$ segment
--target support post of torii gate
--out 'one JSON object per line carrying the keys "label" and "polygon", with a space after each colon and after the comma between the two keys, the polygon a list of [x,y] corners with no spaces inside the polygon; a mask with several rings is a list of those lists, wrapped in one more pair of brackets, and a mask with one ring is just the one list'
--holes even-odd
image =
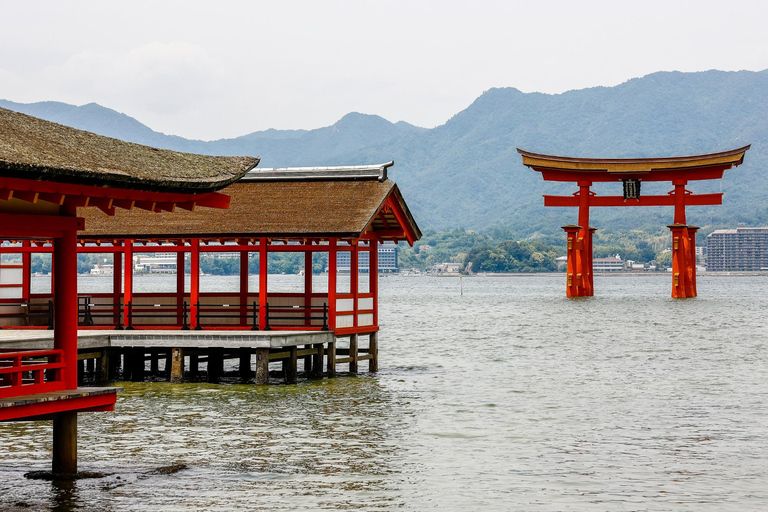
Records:
{"label": "support post of torii gate", "polygon": [[[566,294],[569,298],[594,296],[592,239],[596,228],[589,227],[589,208],[593,206],[674,206],[674,223],[668,226],[672,233],[673,277],[672,298],[688,298],[697,296],[695,235],[699,227],[687,225],[685,207],[689,205],[722,205],[722,194],[693,194],[685,188],[690,180],[722,179],[724,171],[741,164],[749,145],[735,150],[696,156],[628,159],[599,159],[566,157],[537,154],[518,149],[523,158],[523,164],[541,173],[545,181],[574,182],[580,189],[571,196],[544,196],[546,206],[579,207],[579,224],[563,226],[567,239],[567,277]],[[666,195],[640,196],[641,181],[670,181],[675,188]],[[598,196],[589,189],[594,182],[618,182],[624,182],[624,196]]]}

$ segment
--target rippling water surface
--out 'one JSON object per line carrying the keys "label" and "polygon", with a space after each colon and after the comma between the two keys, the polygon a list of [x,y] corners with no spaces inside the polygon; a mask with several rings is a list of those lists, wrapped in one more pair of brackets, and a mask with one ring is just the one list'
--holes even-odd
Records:
{"label": "rippling water surface", "polygon": [[[564,276],[477,277],[463,279],[463,296],[458,278],[388,277],[381,279],[380,373],[275,386],[144,383],[125,383],[114,413],[80,414],[80,469],[110,473],[107,477],[66,484],[27,480],[23,473],[50,467],[51,428],[49,423],[0,424],[0,510],[103,510],[107,511],[256,510],[768,510],[768,398],[765,313],[768,308],[768,277],[699,277],[699,299],[670,300],[670,277],[646,276],[596,277],[597,298],[577,300],[564,299]],[[172,474],[156,474],[156,468],[181,463],[189,468]]]}

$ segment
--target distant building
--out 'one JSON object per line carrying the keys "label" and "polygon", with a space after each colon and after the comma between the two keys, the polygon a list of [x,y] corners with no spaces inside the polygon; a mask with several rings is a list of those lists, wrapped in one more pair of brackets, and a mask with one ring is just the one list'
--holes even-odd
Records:
{"label": "distant building", "polygon": [[613,257],[603,258],[593,258],[593,272],[613,272],[620,271],[624,270],[624,261],[617,255]]}
{"label": "distant building", "polygon": [[171,253],[159,253],[151,255],[136,255],[134,258],[134,271],[141,273],[175,274],[177,269],[177,258],[175,254]]}
{"label": "distant building", "polygon": [[440,275],[458,275],[462,266],[462,263],[447,262],[445,263],[438,263],[434,264],[432,269],[433,273]]}
{"label": "distant building", "polygon": [[[378,247],[378,268],[380,273],[390,273],[398,271],[397,248],[397,244],[385,244]],[[349,273],[351,264],[351,254],[347,251],[341,251],[337,253],[337,266],[338,272],[345,273]],[[368,252],[359,252],[358,268],[359,272],[369,272],[370,265]]]}
{"label": "distant building", "polygon": [[768,227],[749,228],[739,224],[738,229],[716,230],[707,236],[707,271],[753,271],[768,270]]}
{"label": "distant building", "polygon": [[97,264],[92,268],[90,270],[90,275],[103,275],[110,276],[114,274],[114,264]]}

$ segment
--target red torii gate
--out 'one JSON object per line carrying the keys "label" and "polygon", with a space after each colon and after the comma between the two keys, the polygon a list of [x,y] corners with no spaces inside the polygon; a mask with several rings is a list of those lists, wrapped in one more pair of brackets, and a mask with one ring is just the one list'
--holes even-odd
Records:
{"label": "red torii gate", "polygon": [[[595,228],[589,226],[589,207],[594,206],[674,206],[674,221],[669,227],[672,232],[673,276],[672,298],[696,297],[695,233],[700,228],[687,224],[685,210],[686,205],[722,205],[722,193],[708,194],[693,194],[685,188],[689,181],[700,180],[721,179],[725,170],[740,165],[750,145],[738,149],[705,155],[659,158],[611,159],[577,158],[538,154],[518,149],[524,165],[541,173],[545,181],[575,182],[580,189],[571,196],[544,196],[545,206],[579,207],[578,225],[562,226],[567,235],[567,297],[593,296],[592,241]],[[666,195],[641,196],[640,188],[642,181],[670,181],[675,188]],[[611,182],[622,181],[625,193],[621,196],[598,196],[589,189],[594,182]]]}

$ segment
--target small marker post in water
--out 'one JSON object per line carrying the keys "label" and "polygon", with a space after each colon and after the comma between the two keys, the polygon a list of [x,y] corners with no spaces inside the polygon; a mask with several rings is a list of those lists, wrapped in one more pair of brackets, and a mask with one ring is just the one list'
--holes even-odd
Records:
{"label": "small marker post in water", "polygon": [[460,295],[463,296],[463,282],[462,277],[464,277],[460,275]]}

